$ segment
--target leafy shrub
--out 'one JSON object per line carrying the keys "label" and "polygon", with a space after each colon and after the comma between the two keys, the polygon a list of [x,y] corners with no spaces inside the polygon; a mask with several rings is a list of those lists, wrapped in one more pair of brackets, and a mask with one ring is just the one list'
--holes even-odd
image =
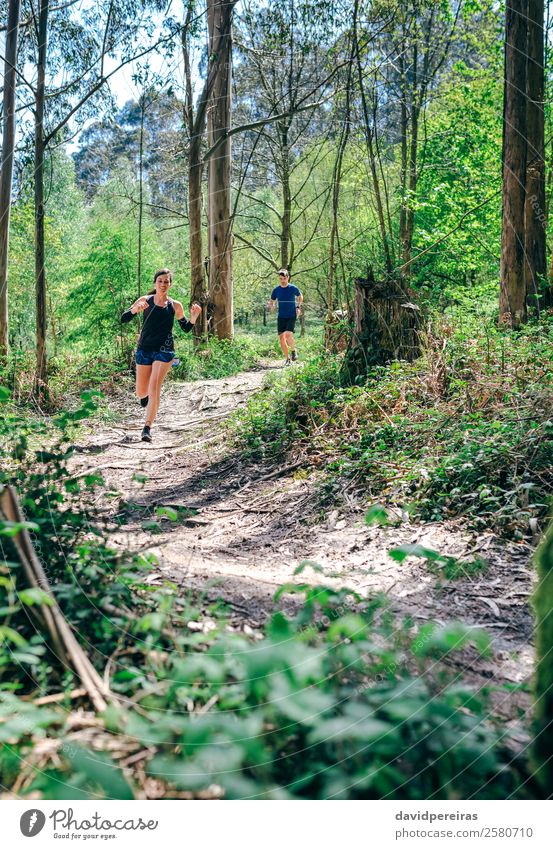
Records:
{"label": "leafy shrub", "polygon": [[397,362],[371,370],[362,386],[344,386],[337,358],[319,359],[251,400],[232,425],[237,445],[257,458],[278,456],[298,443],[303,455],[311,456],[326,469],[323,497],[338,499],[346,478],[360,491],[398,505],[411,505],[422,518],[438,519],[463,514],[479,525],[491,525],[515,537],[531,527],[532,522],[547,516],[553,488],[553,427],[550,414],[553,395],[551,360],[553,324],[529,327],[521,334],[503,335],[489,328],[468,337],[446,328],[445,352],[435,339],[423,357],[414,363]]}
{"label": "leafy shrub", "polygon": [[237,444],[248,454],[256,459],[277,457],[292,446],[295,440],[309,434],[319,414],[323,411],[334,396],[336,384],[339,380],[339,363],[334,357],[322,356],[308,363],[299,370],[288,372],[284,380],[268,382],[263,391],[254,395],[243,410],[238,411],[229,423]]}
{"label": "leafy shrub", "polygon": [[[285,586],[279,593],[302,592],[306,599],[294,618],[277,611],[258,640],[229,631],[222,619],[203,634],[186,628],[175,632],[171,652],[138,649],[116,673],[112,685],[120,694],[137,702],[135,706],[111,705],[104,716],[109,731],[119,735],[124,752],[131,740],[136,751],[154,748],[144,769],[164,785],[166,798],[182,794],[223,796],[227,798],[503,798],[510,794],[531,795],[523,762],[516,757],[506,728],[491,718],[487,694],[459,681],[446,665],[451,654],[461,650],[474,658],[487,653],[490,644],[484,632],[455,623],[443,626],[430,623],[415,632],[409,622],[395,623],[381,598],[364,603],[347,591],[303,584]],[[129,788],[112,761],[99,760],[100,766],[87,763],[83,752],[74,758],[73,744],[64,743],[59,751],[61,766],[43,771],[27,785],[29,790],[40,790],[48,799],[62,791],[68,799],[100,791],[109,797],[128,798]],[[25,757],[32,739],[47,732],[65,740],[63,715],[44,708],[22,717],[19,700],[9,697],[0,699],[0,712],[8,721],[0,729],[6,748],[0,759],[0,774],[4,783],[18,756]],[[151,618],[143,626],[151,633]]]}
{"label": "leafy shrub", "polygon": [[[4,413],[0,418],[0,486],[11,483],[18,491],[22,508],[28,521],[34,547],[46,570],[49,583],[55,587],[57,599],[69,620],[83,639],[101,653],[110,647],[119,622],[105,611],[131,603],[130,582],[142,569],[151,567],[144,557],[132,558],[115,551],[107,543],[107,530],[89,498],[102,479],[97,473],[80,475],[70,471],[68,464],[73,452],[71,437],[76,425],[95,411],[98,392],[84,393],[80,407],[50,419],[30,419],[8,405],[8,393],[4,389],[0,397]],[[41,601],[34,590],[25,588],[21,566],[11,540],[15,529],[5,522],[0,522],[0,606],[4,611],[7,630],[3,631],[4,652],[1,661],[11,689],[27,689],[51,676],[65,678],[46,651],[43,634],[35,631],[25,609]],[[28,677],[17,672],[21,663],[29,667]]]}
{"label": "leafy shrub", "polygon": [[255,365],[259,356],[258,350],[252,341],[245,336],[238,340],[220,340],[216,338],[210,339],[208,345],[195,348],[190,340],[185,345],[181,342],[178,346],[178,355],[181,360],[181,366],[174,370],[176,379],[193,380],[204,378],[213,379],[229,376],[250,368]]}

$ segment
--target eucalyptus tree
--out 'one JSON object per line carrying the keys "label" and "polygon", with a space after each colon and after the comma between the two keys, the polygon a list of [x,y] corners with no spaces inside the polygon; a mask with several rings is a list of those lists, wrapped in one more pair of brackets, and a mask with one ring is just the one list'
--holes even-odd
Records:
{"label": "eucalyptus tree", "polygon": [[527,161],[526,56],[528,27],[527,0],[507,0],[505,22],[504,104],[503,125],[503,158],[502,242],[501,249],[499,316],[500,323],[508,326],[517,327],[527,319],[524,252],[525,246],[525,196]]}
{"label": "eucalyptus tree", "polygon": [[[88,199],[92,200],[100,188],[110,180],[123,160],[133,174],[139,172],[142,158],[143,176],[150,200],[148,202],[151,214],[159,218],[160,227],[165,220],[178,219],[185,217],[186,184],[185,169],[187,146],[182,136],[183,102],[170,88],[148,86],[137,99],[129,100],[117,111],[87,125],[80,134],[78,147],[74,154],[77,181]],[[142,157],[140,153],[142,138]]]}
{"label": "eucalyptus tree", "polygon": [[[448,69],[447,62],[456,36],[463,7],[463,0],[410,0],[394,7],[391,15],[389,3],[374,3],[374,13],[379,14],[383,22],[379,48],[382,59],[379,72],[379,109],[391,119],[392,132],[399,145],[400,157],[400,206],[397,230],[397,252],[402,276],[409,277],[412,254],[417,188],[420,171],[419,163],[421,130],[429,104],[441,78]],[[374,60],[369,53],[369,60],[372,66]]]}
{"label": "eucalyptus tree", "polygon": [[525,229],[524,258],[524,272],[526,295],[529,304],[539,308],[539,290],[546,276],[546,233],[545,174],[544,105],[544,0],[528,0],[527,44],[526,113],[527,164],[526,171],[524,225]]}
{"label": "eucalyptus tree", "polygon": [[209,64],[213,74],[213,85],[209,95],[207,115],[208,145],[212,148],[217,145],[217,152],[208,159],[208,255],[209,295],[213,311],[213,328],[220,339],[231,339],[233,335],[232,232],[231,207],[231,140],[229,133],[231,128],[232,74],[232,22],[235,0],[208,0],[207,5],[209,44]]}
{"label": "eucalyptus tree", "polygon": [[4,55],[2,156],[0,182],[0,360],[6,356],[8,349],[8,257],[9,231],[15,138],[16,77],[17,71],[17,52],[20,10],[20,0],[9,0],[6,30]]}
{"label": "eucalyptus tree", "polygon": [[[202,33],[201,22],[194,0],[189,0],[181,34],[181,40],[185,77],[184,119],[188,135],[188,207],[191,291],[191,299],[202,304],[202,321],[197,323],[196,335],[207,333],[207,304],[211,296],[216,302],[215,327],[222,338],[232,337],[232,282],[231,257],[232,245],[229,215],[225,213],[229,205],[230,182],[230,140],[225,139],[230,130],[231,67],[232,57],[231,37],[233,17],[236,0],[208,0],[207,7],[208,30],[207,45],[208,63],[204,82],[197,100],[194,92],[192,47]],[[209,295],[205,285],[206,267],[203,248],[202,217],[203,202],[202,185],[205,163],[202,155],[209,112],[210,116],[209,136],[211,141],[222,145],[216,169],[211,165],[208,193],[208,253],[214,260],[208,263]]]}

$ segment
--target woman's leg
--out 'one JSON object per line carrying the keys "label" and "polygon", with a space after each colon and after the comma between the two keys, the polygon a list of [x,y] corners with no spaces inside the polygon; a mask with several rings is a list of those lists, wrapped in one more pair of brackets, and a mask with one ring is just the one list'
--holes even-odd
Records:
{"label": "woman's leg", "polygon": [[149,398],[149,402],[146,411],[146,418],[145,425],[151,427],[156,419],[158,410],[162,383],[171,367],[172,360],[168,363],[155,360],[151,368],[151,374],[147,392]]}
{"label": "woman's leg", "polygon": [[140,365],[136,364],[136,395],[140,398],[145,398],[148,394],[148,390],[152,369],[152,365]]}

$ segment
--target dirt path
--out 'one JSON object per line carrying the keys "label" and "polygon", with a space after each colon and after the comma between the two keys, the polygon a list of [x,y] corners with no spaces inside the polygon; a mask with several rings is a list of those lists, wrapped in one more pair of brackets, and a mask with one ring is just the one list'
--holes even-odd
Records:
{"label": "dirt path", "polygon": [[[140,545],[157,553],[158,564],[147,580],[154,583],[169,579],[186,589],[202,590],[207,600],[221,598],[230,604],[235,624],[255,628],[269,616],[275,591],[283,582],[309,580],[350,587],[366,597],[386,591],[397,614],[410,616],[416,625],[431,619],[440,622],[456,619],[486,627],[494,640],[494,658],[476,660],[468,655],[464,665],[482,682],[493,684],[528,682],[532,663],[532,621],[528,601],[532,575],[529,546],[502,541],[490,533],[475,534],[459,523],[404,524],[393,528],[368,527],[362,519],[368,505],[345,495],[343,505],[326,516],[317,494],[318,474],[298,465],[264,468],[249,465],[230,448],[225,419],[253,393],[262,390],[270,365],[226,379],[167,384],[152,445],[139,441],[143,415],[134,398],[126,396],[112,402],[118,424],[101,426],[94,435],[83,438],[77,449],[78,469],[100,469],[108,490],[96,498],[98,508],[120,523],[113,540],[119,545],[135,549]],[[490,564],[485,572],[452,581],[439,581],[420,560],[411,559],[401,565],[389,558],[388,551],[399,544],[416,542],[459,559],[480,555]],[[507,716],[526,707],[526,697],[504,693],[499,701]],[[309,570],[295,578],[294,569],[304,560],[314,561],[326,569],[324,577]],[[155,508],[162,506],[180,510],[181,522],[156,517]],[[155,532],[146,524],[157,521]]]}

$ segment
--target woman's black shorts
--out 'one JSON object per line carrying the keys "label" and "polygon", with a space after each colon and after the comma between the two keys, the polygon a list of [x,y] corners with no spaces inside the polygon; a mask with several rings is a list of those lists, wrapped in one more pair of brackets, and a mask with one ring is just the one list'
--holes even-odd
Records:
{"label": "woman's black shorts", "polygon": [[277,328],[278,336],[285,332],[294,332],[295,327],[296,319],[295,317],[288,318],[279,316],[277,322]]}

